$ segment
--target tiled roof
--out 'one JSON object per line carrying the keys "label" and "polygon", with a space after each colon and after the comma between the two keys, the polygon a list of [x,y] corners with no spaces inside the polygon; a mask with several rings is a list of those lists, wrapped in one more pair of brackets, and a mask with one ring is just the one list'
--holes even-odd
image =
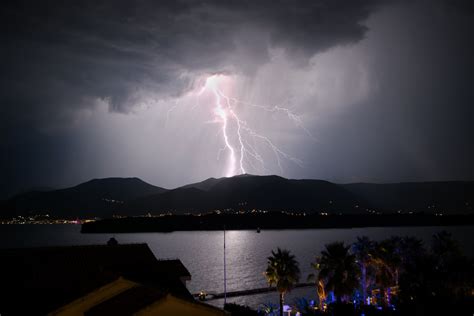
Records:
{"label": "tiled roof", "polygon": [[190,277],[189,273],[179,260],[157,260],[147,244],[121,244],[114,246],[101,245],[85,246],[55,247],[12,249],[0,250],[0,260],[2,269],[0,273],[1,286],[0,305],[0,311],[1,315],[16,314],[24,314],[34,309],[37,315],[53,310],[122,276],[128,279],[167,291],[179,297],[188,298],[192,297],[179,278]]}
{"label": "tiled roof", "polygon": [[132,315],[140,310],[165,297],[168,293],[146,286],[139,286],[127,290],[95,306],[85,313],[85,316],[99,316],[104,315],[125,316]]}

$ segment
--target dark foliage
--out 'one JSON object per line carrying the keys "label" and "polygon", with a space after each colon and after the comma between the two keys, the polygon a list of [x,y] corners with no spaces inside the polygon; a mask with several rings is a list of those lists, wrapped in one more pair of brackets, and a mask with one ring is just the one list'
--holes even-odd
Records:
{"label": "dark foliage", "polygon": [[224,310],[230,312],[232,316],[254,316],[263,315],[247,306],[237,304],[233,303],[226,303],[224,307]]}

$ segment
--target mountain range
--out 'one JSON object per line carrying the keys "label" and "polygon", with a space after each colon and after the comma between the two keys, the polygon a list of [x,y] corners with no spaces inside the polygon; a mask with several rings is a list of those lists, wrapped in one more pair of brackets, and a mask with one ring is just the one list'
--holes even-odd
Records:
{"label": "mountain range", "polygon": [[0,202],[0,217],[36,214],[48,214],[54,217],[66,218],[79,217],[109,217],[113,215],[131,215],[158,214],[169,212],[176,214],[195,213],[217,210],[255,210],[301,212],[337,214],[415,212],[450,214],[459,213],[474,213],[474,182],[434,182],[379,184],[358,183],[350,184],[337,184],[321,180],[297,180],[274,176],[258,176],[245,174],[228,178],[210,178],[201,182],[190,184],[171,190],[158,187],[147,183],[137,178],[117,178],[95,179],[70,188],[47,191],[31,191]]}

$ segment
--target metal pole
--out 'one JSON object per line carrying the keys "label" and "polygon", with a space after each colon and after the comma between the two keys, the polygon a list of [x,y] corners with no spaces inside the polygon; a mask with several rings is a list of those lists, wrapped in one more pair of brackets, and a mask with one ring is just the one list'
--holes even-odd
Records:
{"label": "metal pole", "polygon": [[226,304],[226,234],[225,225],[224,228],[224,307]]}

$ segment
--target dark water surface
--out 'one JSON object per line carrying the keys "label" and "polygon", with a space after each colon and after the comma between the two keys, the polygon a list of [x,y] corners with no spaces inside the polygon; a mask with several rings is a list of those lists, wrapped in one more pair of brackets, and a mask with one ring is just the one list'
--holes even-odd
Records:
{"label": "dark water surface", "polygon": [[[414,236],[423,240],[427,247],[434,233],[444,230],[451,232],[460,243],[467,255],[474,256],[474,226],[462,226],[458,227],[407,227],[340,229],[284,230],[261,231],[258,235],[255,231],[226,231],[227,277],[227,291],[266,287],[266,283],[263,275],[266,265],[266,260],[272,249],[279,247],[289,249],[299,262],[302,275],[301,282],[306,282],[307,275],[313,272],[309,264],[323,248],[325,244],[336,241],[351,243],[359,236],[365,235],[377,241],[394,235],[401,236]],[[157,258],[180,258],[192,275],[192,281],[188,283],[188,287],[193,294],[202,290],[209,292],[223,292],[223,231],[196,231],[188,232],[183,231],[168,233],[149,233],[113,234],[120,243],[147,243]],[[93,244],[105,244],[112,234],[80,234],[80,225],[0,225],[0,248],[9,248]],[[278,297],[275,292],[265,294],[234,298],[227,300],[256,307],[261,303],[277,303]],[[296,297],[314,298],[316,294],[314,288],[301,288],[293,291],[287,300],[291,301]],[[222,299],[210,302],[217,305],[222,305]]]}

